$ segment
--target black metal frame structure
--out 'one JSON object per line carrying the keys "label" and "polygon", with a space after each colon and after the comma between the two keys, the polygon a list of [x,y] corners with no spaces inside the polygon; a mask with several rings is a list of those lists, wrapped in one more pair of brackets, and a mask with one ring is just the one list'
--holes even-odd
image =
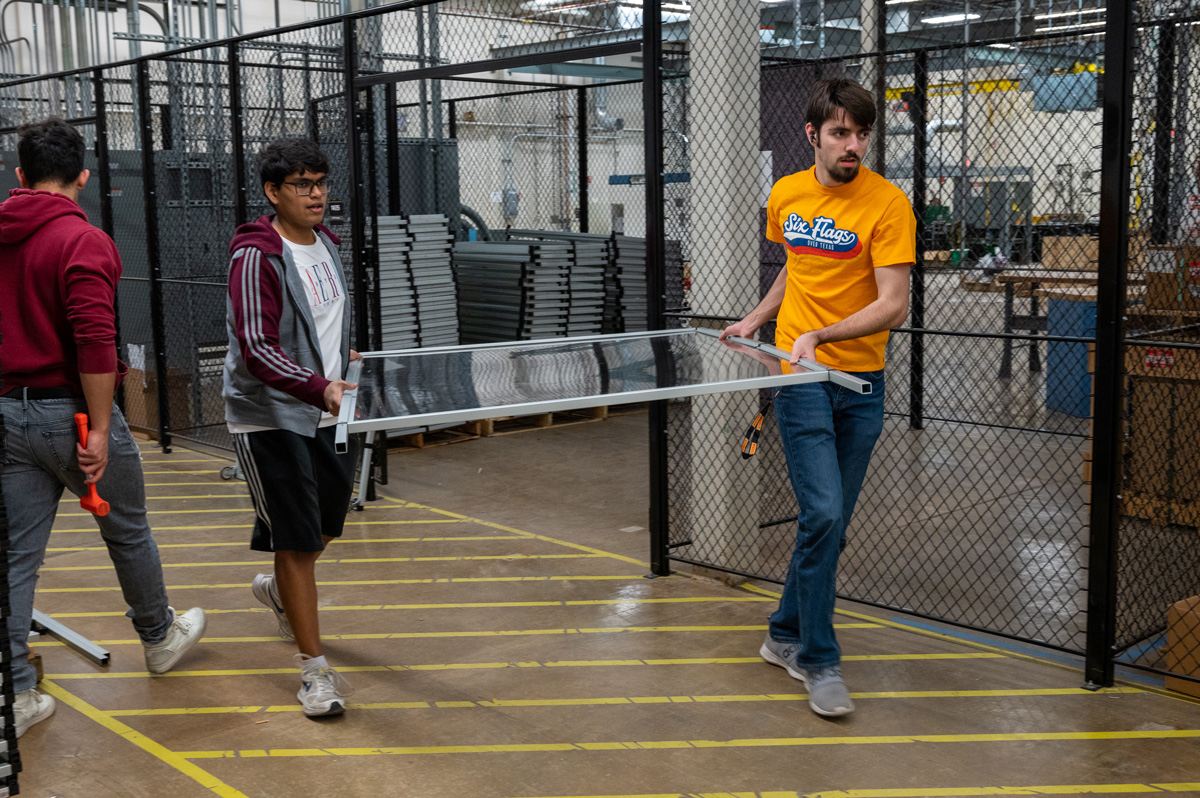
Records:
{"label": "black metal frame structure", "polygon": [[[172,427],[167,341],[169,305],[164,290],[175,285],[218,288],[220,284],[204,277],[177,279],[164,276],[159,216],[164,204],[156,156],[171,136],[167,116],[155,113],[153,65],[187,65],[228,70],[229,161],[236,191],[218,200],[229,205],[237,225],[249,220],[253,196],[248,165],[247,118],[271,107],[245,101],[248,70],[284,69],[295,75],[340,72],[340,93],[307,100],[304,125],[311,135],[344,135],[350,224],[349,248],[357,342],[366,349],[379,342],[371,324],[379,308],[370,300],[377,277],[368,226],[383,206],[392,214],[402,213],[398,188],[403,176],[393,135],[377,141],[377,117],[388,131],[398,130],[397,85],[411,81],[469,80],[493,86],[497,93],[449,98],[451,136],[456,132],[455,104],[478,98],[569,91],[580,119],[587,115],[590,92],[601,85],[641,82],[650,327],[737,319],[737,315],[681,312],[666,303],[667,133],[665,118],[666,85],[679,81],[678,62],[668,71],[667,29],[658,5],[645,1],[641,34],[588,43],[455,63],[424,55],[411,69],[381,71],[364,67],[364,28],[387,17],[437,5],[433,0],[411,0],[338,17],[145,56],[122,63],[0,83],[0,92],[19,92],[39,81],[84,81],[92,87],[95,115],[76,119],[94,125],[101,198],[101,227],[117,237],[110,114],[118,102],[134,116],[133,138],[141,155],[145,258],[145,280],[152,334],[148,359],[156,375],[157,440],[166,452],[182,431]],[[1122,506],[1124,354],[1130,342],[1122,326],[1127,297],[1130,208],[1129,150],[1133,124],[1135,56],[1135,5],[1128,0],[1108,3],[1103,76],[1097,323],[1095,337],[1027,332],[963,331],[940,326],[931,320],[925,255],[927,198],[932,186],[946,175],[927,158],[931,144],[925,121],[936,92],[929,82],[933,63],[965,58],[974,43],[913,45],[911,39],[896,37],[897,50],[887,30],[886,4],[877,2],[872,51],[856,61],[876,63],[873,87],[881,114],[885,110],[889,71],[898,63],[913,76],[906,117],[913,128],[912,198],[918,224],[917,265],[913,270],[910,323],[894,332],[907,348],[907,413],[892,412],[913,433],[945,420],[931,403],[929,352],[939,342],[963,337],[1035,347],[1048,343],[1096,344],[1093,474],[1087,535],[1086,680],[1092,686],[1113,684],[1120,591],[1117,579]],[[761,570],[680,551],[685,544],[671,539],[670,424],[667,402],[654,402],[649,409],[650,559],[652,576],[668,575],[673,563],[689,563],[763,579]],[[644,78],[589,86],[558,86],[482,77],[481,73],[640,53]],[[318,51],[329,61],[304,67],[248,61],[246,48],[330,25],[340,27],[341,41],[335,52]],[[1172,115],[1176,83],[1173,76],[1179,26],[1200,16],[1140,21],[1163,31],[1156,88],[1160,114]],[[1164,206],[1172,192],[1169,125],[1160,124],[1155,134],[1154,197]],[[579,231],[588,232],[588,137],[582,131],[574,145],[578,161]],[[912,614],[1067,650],[1080,649],[907,606]],[[763,63],[763,74],[772,70],[844,68],[848,55],[820,59],[785,58]],[[997,47],[1058,40],[1078,34],[1054,33],[988,38]],[[1039,434],[1036,424],[978,422],[973,429]],[[329,131],[321,126],[321,110],[330,103],[345,115],[342,131]],[[128,101],[118,100],[116,75],[132,74]],[[1166,221],[1154,216],[1153,243],[1164,243],[1168,236]],[[897,137],[889,132],[878,145],[878,167]],[[896,604],[849,593],[846,598],[889,607]],[[754,532],[792,520],[785,515],[765,520]],[[380,203],[377,168],[387,185]],[[1166,343],[1183,351],[1195,345],[1184,342]]]}

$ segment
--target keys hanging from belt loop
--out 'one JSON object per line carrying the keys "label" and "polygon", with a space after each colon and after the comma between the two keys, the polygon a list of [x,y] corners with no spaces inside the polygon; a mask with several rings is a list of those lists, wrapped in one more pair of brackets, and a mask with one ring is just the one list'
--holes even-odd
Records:
{"label": "keys hanging from belt loop", "polygon": [[763,408],[755,417],[745,434],[741,443],[740,451],[743,459],[749,459],[756,454],[765,416],[770,410],[780,390],[776,390]]}

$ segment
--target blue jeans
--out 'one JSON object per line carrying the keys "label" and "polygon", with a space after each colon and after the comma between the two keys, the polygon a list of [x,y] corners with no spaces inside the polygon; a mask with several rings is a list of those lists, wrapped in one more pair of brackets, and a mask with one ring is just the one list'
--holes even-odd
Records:
{"label": "blue jeans", "polygon": [[863,395],[827,382],[793,385],[782,388],[774,403],[790,478],[799,506],[797,538],[779,607],[770,617],[769,636],[780,642],[798,644],[798,665],[807,669],[819,669],[840,664],[840,650],[833,627],[838,558],[846,542],[845,536],[875,444],[882,431],[884,391],[883,371],[853,374],[872,383],[872,393]]}
{"label": "blue jeans", "polygon": [[[30,629],[36,584],[64,487],[77,496],[86,494],[85,476],[77,464],[75,413],[88,411],[83,399],[49,399],[24,401],[20,398],[0,398],[0,407],[6,434],[6,454],[0,474],[9,527],[8,576],[11,614],[8,620],[9,641],[13,659],[14,692],[20,692],[35,686],[35,669],[29,664],[27,636]],[[147,520],[140,452],[120,411],[114,406],[110,424],[109,459],[106,471],[97,486],[99,494],[111,507],[108,515],[96,519],[130,611],[126,613],[142,641],[152,644],[163,641],[172,621],[168,606],[159,554]]]}

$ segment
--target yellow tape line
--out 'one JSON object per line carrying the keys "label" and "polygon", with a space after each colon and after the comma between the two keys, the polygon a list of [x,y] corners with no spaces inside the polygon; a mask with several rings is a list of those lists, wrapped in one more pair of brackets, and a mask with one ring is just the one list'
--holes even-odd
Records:
{"label": "yellow tape line", "polygon": [[839,790],[810,793],[799,793],[791,791],[708,792],[686,793],[679,792],[654,794],[591,796],[556,796],[547,798],[928,798],[970,796],[1059,795],[1129,793],[1178,792],[1200,791],[1200,782],[1167,784],[1103,784],[1008,787],[972,787],[948,788]]}
{"label": "yellow tape line", "polygon": [[[783,702],[805,702],[809,697],[806,693],[791,694],[773,694],[674,696],[647,696],[550,699],[499,699],[479,701],[460,700],[450,701],[350,704],[347,708],[355,710],[456,709],[464,708],[483,709],[625,706],[660,704],[692,704]],[[1090,697],[1097,694],[1080,688],[1049,688],[1045,689],[877,692],[851,693],[853,699],[897,699],[1056,696]],[[195,707],[109,710],[111,716],[171,716],[205,714],[227,714],[301,711],[298,704],[269,706]],[[1142,692],[1131,688],[1120,688],[1107,692],[1128,693]]]}
{"label": "yellow tape line", "polygon": [[918,790],[912,789],[856,790],[817,792],[803,797],[793,793],[762,793],[762,798],[789,798],[789,794],[798,798],[918,798],[947,796],[1058,795],[1103,794],[1122,793],[1187,792],[1200,791],[1200,782],[1187,783],[1053,785],[1020,787],[931,788]]}
{"label": "yellow tape line", "polygon": [[[340,672],[384,672],[524,669],[531,668],[582,668],[603,667],[724,665],[762,664],[761,656],[748,657],[659,659],[641,659],[562,661],[490,662],[373,666],[338,666]],[[843,656],[843,661],[961,660],[966,659],[1000,658],[1000,655],[984,654],[888,654]],[[158,678],[225,677],[294,674],[295,668],[211,670],[183,670],[173,671]],[[147,672],[136,671],[132,672],[87,672],[64,674],[53,674],[46,677],[61,680],[147,678]]]}
{"label": "yellow tape line", "polygon": [[178,752],[187,759],[340,756],[421,755],[435,754],[526,753],[578,751],[717,749],[829,746],[967,743],[1101,741],[1186,739],[1200,738],[1200,729],[1158,731],[1144,730],[1100,732],[1051,732],[939,735],[912,735],[844,737],[765,738],[723,740],[677,740],[609,742],[425,746],[360,748],[258,749]]}
{"label": "yellow tape line", "polygon": [[[417,519],[415,520],[355,521],[346,521],[344,526],[411,525],[434,524],[451,524],[463,522],[446,519]],[[154,525],[153,532],[172,531],[193,531],[243,529],[252,529],[255,524],[222,524],[218,525],[162,526]],[[71,533],[96,533],[96,527],[59,529],[52,530],[52,534]],[[533,539],[532,535],[526,534],[526,538]]]}
{"label": "yellow tape line", "polygon": [[[323,558],[317,561],[317,565],[394,563],[407,562],[483,561],[522,561],[526,560],[599,558],[604,555],[592,554],[560,554],[544,555],[522,554],[508,554],[506,555],[493,555],[393,558]],[[274,560],[207,562],[195,563],[162,563],[162,568],[197,568],[218,567],[263,566],[272,565]],[[68,566],[42,567],[41,572],[56,571],[78,571],[111,570],[112,566],[110,564],[91,566]]]}
{"label": "yellow tape line", "polygon": [[222,481],[211,481],[195,482],[179,482],[157,483],[153,483],[147,482],[143,484],[147,487],[184,486],[216,486],[222,484]]}
{"label": "yellow tape line", "polygon": [[[641,580],[643,575],[582,575],[578,576],[522,576],[500,577],[451,577],[418,579],[318,581],[316,586],[378,586],[461,583],[520,582],[591,581],[624,581]],[[36,593],[121,592],[120,586],[61,588],[38,588]],[[247,582],[200,585],[173,585],[166,588],[169,592],[180,590],[246,588]]]}
{"label": "yellow tape line", "polygon": [[388,501],[408,507],[413,507],[444,515],[453,518],[513,533],[527,535],[534,539],[552,543],[597,555],[630,563],[643,567],[649,567],[648,563],[640,560],[612,553],[586,546],[501,525],[464,515],[412,502],[395,499],[387,496],[382,496]]}
{"label": "yellow tape line", "polygon": [[[541,608],[599,606],[633,604],[665,604],[755,602],[769,601],[768,599],[715,597],[680,597],[676,598],[637,598],[586,600],[547,600],[533,601],[399,604],[320,606],[319,610],[323,612],[348,611],[364,612],[372,611],[410,610],[479,609]],[[50,613],[49,617],[57,618],[114,617],[125,617],[127,613],[119,611],[101,612],[68,612]],[[221,614],[263,613],[271,611],[261,607],[251,608],[211,609],[205,611],[209,615]]]}
{"label": "yellow tape line", "polygon": [[123,723],[112,718],[110,714],[101,711],[49,680],[43,680],[39,687],[60,702],[74,709],[95,722],[118,735],[223,798],[248,798],[244,794],[221,781],[211,774],[187,760],[184,756],[170,750]]}
{"label": "yellow tape line", "polygon": [[[153,510],[147,511],[147,515],[179,515],[213,513],[241,513],[248,512],[247,508],[220,508],[214,509],[168,510]],[[93,513],[87,512],[57,513],[57,517],[92,517]],[[402,508],[368,505],[365,509],[377,512]]]}
{"label": "yellow tape line", "polygon": [[[376,544],[393,543],[463,542],[522,540],[528,540],[523,536],[509,535],[497,536],[453,536],[435,537],[359,539],[355,538],[338,539],[338,545],[376,543]],[[184,548],[247,547],[247,541],[184,543],[157,544],[158,549]],[[47,548],[46,552],[83,552],[87,551],[104,552],[108,550],[106,546],[81,546],[79,547],[57,547]]]}
{"label": "yellow tape line", "polygon": [[[474,631],[377,633],[334,635],[321,635],[324,640],[372,640],[498,637],[546,636],[578,634],[711,632],[764,632],[768,627],[764,625],[730,626],[697,626],[623,627]],[[206,644],[225,643],[278,642],[278,636],[246,637],[207,637],[203,638]],[[126,640],[94,640],[95,644],[105,646],[130,645],[142,645],[139,639]],[[835,624],[835,628],[874,628],[875,625],[841,625]],[[33,646],[51,647],[64,645],[56,642],[34,642]]]}

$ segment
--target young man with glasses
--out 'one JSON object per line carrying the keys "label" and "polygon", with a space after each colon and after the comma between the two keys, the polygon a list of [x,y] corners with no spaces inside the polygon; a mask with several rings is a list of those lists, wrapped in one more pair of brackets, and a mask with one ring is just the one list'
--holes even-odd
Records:
{"label": "young man with glasses", "polygon": [[875,98],[853,79],[828,79],[815,82],[807,107],[805,134],[814,149],[815,167],[783,178],[774,185],[768,201],[767,238],[787,246],[787,263],[770,290],[751,314],[722,333],[749,338],[764,324],[777,316],[776,346],[791,352],[791,363],[804,359],[854,374],[872,385],[871,393],[860,394],[827,382],[784,386],[774,403],[788,470],[799,507],[797,541],[778,608],[772,615],[760,656],[806,683],[813,711],[830,718],[851,713],[854,707],[840,671],[841,653],[833,628],[837,564],[846,542],[846,532],[883,421],[884,355],[890,329],[903,323],[908,313],[909,271],[915,260],[915,217],[905,192],[862,165],[876,118]]}
{"label": "young man with glasses", "polygon": [[[21,185],[0,206],[0,412],[6,432],[7,452],[0,475],[9,528],[7,584],[9,646],[12,658],[12,705],[17,736],[54,714],[55,701],[35,688],[36,672],[29,660],[28,637],[37,582],[64,487],[82,497],[94,483],[110,510],[96,519],[141,643],[148,672],[166,673],[201,639],[206,617],[198,607],[179,614],[169,605],[158,550],[148,522],[140,451],[114,399],[115,389],[128,370],[117,358],[115,300],[122,266],[113,240],[89,223],[77,200],[91,174],[84,167],[86,144],[81,134],[61,119],[53,118],[20,129],[16,175]],[[90,427],[85,444],[80,444],[74,415],[86,412]]]}
{"label": "young man with glasses", "polygon": [[275,613],[280,637],[297,643],[301,682],[298,698],[307,717],[342,714],[351,690],[346,680],[326,663],[319,630],[315,564],[328,543],[341,535],[352,492],[355,453],[336,454],[334,443],[335,425],[343,393],[355,386],[343,380],[348,363],[360,356],[350,348],[350,316],[344,272],[338,254],[339,239],[322,225],[327,198],[328,159],[315,143],[302,139],[282,139],[269,143],[258,155],[259,180],[276,213],[239,227],[231,244],[227,314],[229,346],[223,374],[227,427],[234,434],[237,457],[248,484],[256,515],[250,548],[274,553],[275,573],[257,575],[251,584],[254,596]]}

